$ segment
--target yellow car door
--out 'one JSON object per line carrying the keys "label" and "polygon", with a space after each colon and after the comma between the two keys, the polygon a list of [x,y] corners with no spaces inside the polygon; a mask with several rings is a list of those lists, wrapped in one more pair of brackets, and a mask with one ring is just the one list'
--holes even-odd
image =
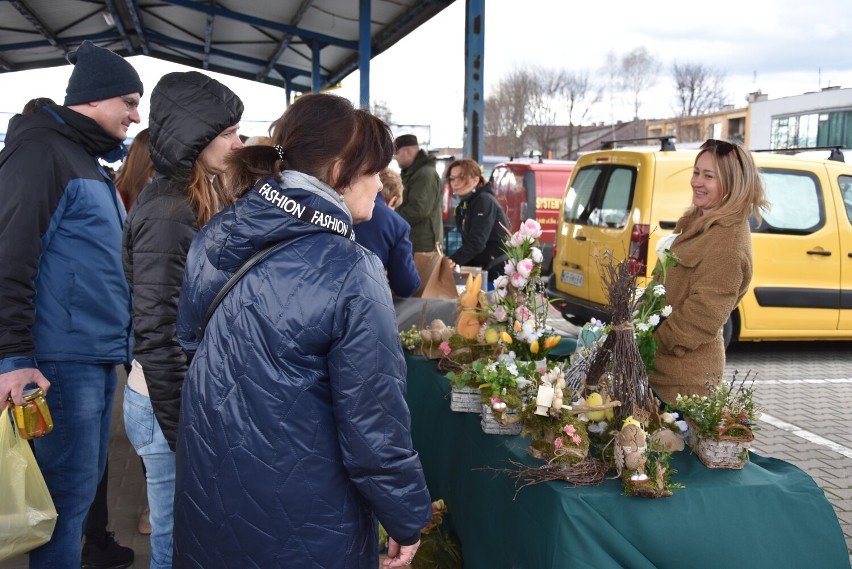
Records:
{"label": "yellow car door", "polygon": [[835,201],[840,205],[836,208],[840,241],[840,249],[839,254],[841,285],[841,305],[838,329],[842,331],[852,330],[852,175],[845,174],[837,176],[837,187],[834,193]]}
{"label": "yellow car door", "polygon": [[759,226],[753,229],[752,236],[754,271],[750,289],[741,304],[742,319],[740,339],[782,339],[826,337],[836,333],[839,315],[841,249],[834,201],[830,192],[831,185],[823,165],[804,165],[800,167],[788,161],[784,163],[765,158],[758,163],[770,206]]}

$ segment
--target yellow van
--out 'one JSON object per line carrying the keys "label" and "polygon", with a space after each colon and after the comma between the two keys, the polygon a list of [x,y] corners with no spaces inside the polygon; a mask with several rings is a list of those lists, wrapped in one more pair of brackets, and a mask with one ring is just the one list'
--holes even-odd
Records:
{"label": "yellow van", "polygon": [[[752,224],[754,272],[749,291],[723,328],[726,344],[732,339],[746,341],[781,340],[852,339],[852,166],[841,161],[753,151],[771,206],[760,225]],[[548,288],[549,297],[567,319],[580,325],[593,317],[606,321],[605,298],[598,262],[609,251],[617,261],[627,257],[639,276],[640,286],[656,262],[655,247],[657,240],[669,234],[691,201],[690,179],[697,150],[638,150],[610,149],[587,154],[579,158],[567,187],[556,236],[553,269]],[[663,147],[674,147],[664,136]]]}

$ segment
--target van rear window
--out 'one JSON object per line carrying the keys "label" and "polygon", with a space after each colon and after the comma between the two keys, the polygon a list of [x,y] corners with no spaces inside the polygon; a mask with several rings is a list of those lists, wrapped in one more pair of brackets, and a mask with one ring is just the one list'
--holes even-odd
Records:
{"label": "van rear window", "polygon": [[564,204],[564,217],[566,222],[600,227],[621,228],[625,226],[629,218],[635,185],[636,173],[635,168],[613,165],[594,165],[580,170],[574,178],[572,186],[568,190]]}

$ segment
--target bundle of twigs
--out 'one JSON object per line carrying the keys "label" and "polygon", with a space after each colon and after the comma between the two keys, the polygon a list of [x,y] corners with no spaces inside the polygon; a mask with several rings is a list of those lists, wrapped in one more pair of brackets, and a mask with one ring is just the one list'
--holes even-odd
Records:
{"label": "bundle of twigs", "polygon": [[591,457],[587,457],[582,461],[576,464],[572,464],[561,462],[553,462],[539,466],[531,466],[515,460],[507,460],[511,468],[485,468],[481,470],[491,470],[497,473],[507,474],[514,480],[516,489],[515,496],[525,487],[544,482],[553,481],[564,481],[576,486],[592,486],[601,484],[606,477],[607,468],[603,462]]}
{"label": "bundle of twigs", "polygon": [[599,389],[601,381],[605,382],[606,391],[612,398],[621,402],[621,406],[614,411],[621,417],[640,412],[652,410],[655,406],[650,391],[646,369],[637,346],[632,322],[636,287],[636,275],[632,274],[626,259],[614,266],[611,257],[607,257],[599,263],[604,287],[608,297],[608,310],[611,315],[611,330],[595,354],[586,377],[586,391],[595,391]]}

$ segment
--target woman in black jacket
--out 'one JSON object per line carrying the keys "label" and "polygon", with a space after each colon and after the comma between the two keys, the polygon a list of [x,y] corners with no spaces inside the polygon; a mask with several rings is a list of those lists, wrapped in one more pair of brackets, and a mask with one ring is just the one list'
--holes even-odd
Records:
{"label": "woman in black jacket", "polygon": [[124,397],[124,419],[128,437],[146,465],[151,527],[151,568],[171,567],[176,442],[181,389],[188,363],[176,336],[177,303],[190,243],[197,232],[221,207],[221,201],[214,188],[213,179],[225,171],[225,162],[231,151],[243,147],[237,132],[244,105],[236,94],[216,80],[197,72],[165,74],[152,92],[149,125],[151,136],[151,154],[156,173],[153,180],[138,197],[125,224],[123,240],[123,257],[125,272],[133,298],[134,358]]}
{"label": "woman in black jacket", "polygon": [[456,227],[461,231],[462,245],[450,258],[455,264],[479,267],[489,272],[488,280],[492,281],[503,272],[502,261],[507,258],[502,249],[504,239],[508,236],[509,220],[492,192],[490,183],[486,182],[476,161],[467,159],[453,161],[447,170],[447,179],[454,194],[462,198],[455,210]]}

